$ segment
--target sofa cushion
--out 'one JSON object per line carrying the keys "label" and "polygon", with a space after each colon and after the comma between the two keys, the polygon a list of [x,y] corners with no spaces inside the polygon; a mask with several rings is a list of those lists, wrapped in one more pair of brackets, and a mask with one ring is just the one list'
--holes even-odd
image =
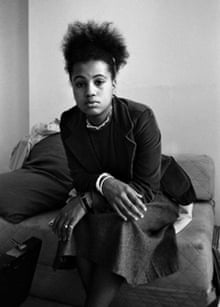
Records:
{"label": "sofa cushion", "polygon": [[177,161],[182,167],[186,172],[190,178],[196,195],[196,199],[200,201],[208,201],[214,199],[214,163],[211,157],[206,155],[189,154],[180,155],[176,156]]}
{"label": "sofa cushion", "polygon": [[18,223],[26,218],[37,214],[38,213],[59,208],[64,204],[72,185],[63,145],[59,133],[51,135],[41,141],[34,146],[29,157],[21,169],[19,169],[6,173],[0,174],[0,216],[13,223]]}

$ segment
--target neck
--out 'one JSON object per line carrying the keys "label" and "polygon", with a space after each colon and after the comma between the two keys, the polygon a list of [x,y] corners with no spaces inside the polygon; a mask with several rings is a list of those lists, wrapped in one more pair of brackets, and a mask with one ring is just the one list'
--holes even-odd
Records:
{"label": "neck", "polygon": [[102,124],[104,122],[110,117],[111,117],[112,111],[112,105],[107,109],[109,110],[106,110],[105,114],[102,114],[102,116],[98,115],[98,116],[87,117],[87,120],[91,125],[98,126]]}
{"label": "neck", "polygon": [[94,116],[92,120],[89,119],[91,118],[87,118],[86,122],[87,128],[95,129],[98,130],[105,126],[110,120],[111,119],[112,109],[112,105],[106,114],[104,119],[100,120],[101,119],[97,120],[98,119],[94,120]]}

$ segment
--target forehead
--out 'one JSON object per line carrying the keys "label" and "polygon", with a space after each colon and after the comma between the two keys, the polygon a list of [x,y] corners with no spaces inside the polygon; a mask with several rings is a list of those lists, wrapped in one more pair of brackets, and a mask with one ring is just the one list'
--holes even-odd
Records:
{"label": "forehead", "polygon": [[86,63],[82,62],[76,63],[73,68],[72,77],[77,77],[92,78],[95,76],[102,75],[108,77],[110,76],[110,73],[108,65],[106,62],[99,60],[90,60],[92,61],[84,62]]}

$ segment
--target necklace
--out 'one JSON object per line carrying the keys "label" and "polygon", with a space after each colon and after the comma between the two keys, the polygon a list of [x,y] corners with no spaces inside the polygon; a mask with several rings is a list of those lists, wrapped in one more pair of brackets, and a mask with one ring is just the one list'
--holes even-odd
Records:
{"label": "necklace", "polygon": [[100,124],[98,125],[94,125],[90,123],[88,119],[86,119],[86,127],[89,129],[100,130],[102,128],[110,121],[112,113],[112,106],[111,108],[108,115],[104,121]]}

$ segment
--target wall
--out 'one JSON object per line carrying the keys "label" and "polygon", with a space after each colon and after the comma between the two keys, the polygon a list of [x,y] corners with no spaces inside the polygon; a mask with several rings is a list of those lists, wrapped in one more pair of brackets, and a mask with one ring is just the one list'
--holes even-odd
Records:
{"label": "wall", "polygon": [[[62,111],[73,104],[72,93],[63,69],[63,60],[60,48],[61,40],[69,22],[76,20],[96,19],[101,21],[106,20],[113,21],[121,30],[126,38],[131,56],[128,64],[120,73],[118,83],[118,94],[138,100],[151,106],[155,111],[163,136],[163,153],[170,153],[188,152],[209,154],[214,160],[216,165],[216,186],[220,185],[220,94],[219,90],[220,80],[220,0],[134,0],[130,1],[124,0],[101,0],[91,1],[83,0],[79,1],[73,0],[31,0],[29,12],[30,86],[30,123],[32,124],[38,121],[48,121],[59,116]],[[220,191],[216,188],[217,212],[217,219],[220,224]]]}
{"label": "wall", "polygon": [[0,172],[8,170],[9,155],[14,145],[23,135],[27,133],[29,128],[28,87],[28,2],[25,0],[0,0],[0,146],[1,150],[0,155]]}

